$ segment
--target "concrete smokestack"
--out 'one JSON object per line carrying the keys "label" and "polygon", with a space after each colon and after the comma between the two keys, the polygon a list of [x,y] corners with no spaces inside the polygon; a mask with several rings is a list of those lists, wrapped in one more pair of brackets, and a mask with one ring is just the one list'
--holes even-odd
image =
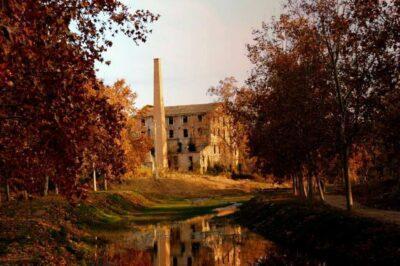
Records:
{"label": "concrete smokestack", "polygon": [[155,164],[157,173],[168,167],[167,154],[167,142],[165,122],[165,115],[163,95],[162,84],[161,60],[155,57],[154,62],[154,118],[155,154]]}

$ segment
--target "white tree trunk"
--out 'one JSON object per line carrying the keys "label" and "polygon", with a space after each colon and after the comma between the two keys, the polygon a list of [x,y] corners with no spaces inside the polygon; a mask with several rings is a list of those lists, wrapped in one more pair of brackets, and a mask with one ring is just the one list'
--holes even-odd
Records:
{"label": "white tree trunk", "polygon": [[107,177],[105,173],[104,178],[104,190],[107,191],[108,189],[108,185],[107,180],[106,176]]}
{"label": "white tree trunk", "polygon": [[6,195],[7,201],[10,201],[11,199],[10,191],[10,187],[8,183],[6,185]]}
{"label": "white tree trunk", "polygon": [[298,188],[298,184],[297,186],[298,181],[295,175],[293,175],[292,178],[292,184],[293,192],[294,196],[298,196],[299,195],[298,191],[299,193]]}
{"label": "white tree trunk", "polygon": [[96,193],[97,189],[97,184],[96,175],[96,171],[97,170],[93,169],[93,188]]}
{"label": "white tree trunk", "polygon": [[323,202],[324,200],[325,202],[324,189],[322,185],[322,181],[320,177],[317,177],[317,185],[320,198]]}
{"label": "white tree trunk", "polygon": [[48,194],[49,184],[49,176],[46,176],[45,179],[44,195],[45,196],[49,195]]}

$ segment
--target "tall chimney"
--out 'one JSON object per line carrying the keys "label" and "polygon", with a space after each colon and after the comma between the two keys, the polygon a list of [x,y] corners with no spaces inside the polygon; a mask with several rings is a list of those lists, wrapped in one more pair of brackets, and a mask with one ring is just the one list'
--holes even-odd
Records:
{"label": "tall chimney", "polygon": [[161,59],[155,57],[154,62],[154,120],[155,152],[155,164],[157,173],[168,167],[167,154],[167,141],[165,123],[165,114],[163,97],[162,84],[162,75],[160,63]]}

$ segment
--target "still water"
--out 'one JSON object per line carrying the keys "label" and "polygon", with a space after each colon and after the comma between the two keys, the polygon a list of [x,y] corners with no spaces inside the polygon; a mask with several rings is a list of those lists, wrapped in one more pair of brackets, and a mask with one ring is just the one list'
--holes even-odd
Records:
{"label": "still water", "polygon": [[235,205],[227,208],[217,209],[214,214],[198,216],[185,220],[138,226],[133,226],[132,231],[119,235],[118,239],[107,245],[99,246],[95,255],[94,264],[99,265],[141,265],[170,266],[199,265],[203,266],[224,265],[326,265],[295,252],[287,252],[273,243],[239,225],[235,224],[224,216],[235,211]]}

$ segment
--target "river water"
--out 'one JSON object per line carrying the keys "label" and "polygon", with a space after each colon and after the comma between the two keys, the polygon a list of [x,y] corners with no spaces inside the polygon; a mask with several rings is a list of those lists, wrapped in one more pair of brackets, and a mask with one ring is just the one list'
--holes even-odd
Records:
{"label": "river water", "polygon": [[222,217],[235,211],[235,206],[224,208],[216,209],[214,213],[195,217],[181,221],[174,221],[143,225],[133,226],[131,231],[118,235],[115,240],[106,245],[101,245],[97,247],[93,263],[97,265],[138,265],[170,266],[199,265],[204,266],[223,265],[326,265],[326,264],[293,251],[289,251],[239,225],[235,224],[229,219]]}

